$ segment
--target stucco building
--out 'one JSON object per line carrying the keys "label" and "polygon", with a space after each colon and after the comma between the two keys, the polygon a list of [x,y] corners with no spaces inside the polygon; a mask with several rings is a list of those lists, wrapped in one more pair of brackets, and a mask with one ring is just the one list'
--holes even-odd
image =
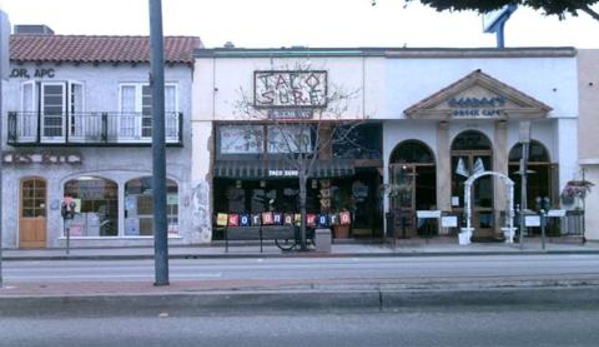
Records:
{"label": "stucco building", "polygon": [[[395,212],[395,228],[400,228],[409,236],[431,232],[442,234],[454,231],[464,223],[461,217],[455,227],[444,228],[427,222],[443,214],[464,215],[464,184],[467,178],[478,172],[492,171],[515,182],[515,202],[521,202],[520,173],[521,139],[529,146],[526,200],[529,209],[560,207],[560,189],[578,173],[578,78],[576,50],[571,48],[451,49],[300,49],[200,49],[195,52],[196,64],[194,79],[192,127],[194,133],[192,176],[194,180],[212,182],[211,214],[252,214],[267,210],[270,206],[255,201],[285,200],[295,202],[294,170],[273,167],[263,159],[278,154],[268,134],[274,118],[285,118],[288,124],[309,119],[318,124],[315,110],[327,110],[326,106],[306,103],[302,95],[317,87],[329,97],[333,90],[356,91],[337,119],[341,122],[360,121],[362,143],[354,147],[364,151],[343,152],[333,149],[327,165],[349,160],[353,169],[315,176],[310,186],[314,198],[313,213],[317,215],[323,211],[322,196],[331,194],[333,199],[344,192],[361,205],[352,207],[353,236],[377,237],[382,235],[384,212]],[[510,210],[503,180],[486,175],[475,182],[472,189],[472,223],[475,239],[502,239],[501,229]],[[240,100],[249,100],[248,105],[260,116],[249,119],[237,106]],[[293,203],[289,206],[274,206],[280,213],[294,213],[297,205]],[[258,176],[252,172],[273,173],[278,177]]]}
{"label": "stucco building", "polygon": [[[150,51],[149,37],[55,35],[47,28],[36,33],[20,34],[18,26],[11,40],[9,81],[4,83],[2,119],[4,131],[2,135],[3,197],[3,246],[11,248],[46,247],[64,247],[67,227],[72,246],[120,246],[152,244],[151,161],[151,100],[148,80]],[[196,195],[190,184],[191,130],[189,126],[191,110],[191,93],[194,61],[191,52],[202,46],[199,37],[165,37],[165,117],[167,152],[167,211],[170,243],[198,243],[202,237],[202,225],[181,217],[201,214],[191,201]],[[65,222],[61,214],[62,202],[73,203],[74,218]]]}
{"label": "stucco building", "polygon": [[[584,179],[596,185],[599,183],[599,142],[596,137],[599,132],[599,120],[596,115],[599,104],[599,50],[595,49],[582,49],[578,51],[578,63],[579,79],[578,84],[580,100],[579,131],[578,130],[579,142],[579,162],[582,169],[575,178],[580,180]],[[595,212],[599,210],[599,194],[594,186],[591,193],[586,196],[584,202],[585,212],[585,226],[586,238],[590,240],[599,240],[599,216]]]}

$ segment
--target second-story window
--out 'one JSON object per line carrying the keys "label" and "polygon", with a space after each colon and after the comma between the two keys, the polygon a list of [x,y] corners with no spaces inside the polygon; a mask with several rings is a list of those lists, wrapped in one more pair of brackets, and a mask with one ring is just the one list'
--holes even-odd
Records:
{"label": "second-story window", "polygon": [[29,81],[22,84],[21,89],[21,107],[22,115],[19,126],[20,131],[18,135],[25,139],[29,138],[36,139],[39,123],[40,137],[43,142],[62,142],[67,134],[72,137],[82,136],[83,130],[83,124],[81,117],[83,110],[83,87],[81,83],[71,81],[51,82],[37,82]]}
{"label": "second-story window", "polygon": [[[148,84],[134,83],[121,84],[120,92],[119,138],[123,141],[145,139],[150,139],[152,135],[152,101],[151,88]],[[176,85],[172,84],[166,84],[164,93],[165,101],[165,128],[167,140],[172,138],[176,139],[178,126],[176,113],[177,109],[176,97],[177,93]]]}

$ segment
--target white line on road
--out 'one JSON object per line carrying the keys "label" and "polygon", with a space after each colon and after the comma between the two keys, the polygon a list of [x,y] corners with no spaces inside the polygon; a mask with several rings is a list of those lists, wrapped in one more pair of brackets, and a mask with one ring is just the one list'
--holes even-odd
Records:
{"label": "white line on road", "polygon": [[[14,282],[28,280],[38,281],[45,280],[70,280],[95,279],[93,280],[102,279],[108,279],[106,280],[115,279],[148,278],[153,278],[154,274],[103,274],[99,275],[89,274],[83,274],[81,275],[73,274],[67,275],[39,275],[31,276],[15,275],[5,276],[6,280]],[[170,276],[176,278],[221,278],[223,273],[171,273]]]}

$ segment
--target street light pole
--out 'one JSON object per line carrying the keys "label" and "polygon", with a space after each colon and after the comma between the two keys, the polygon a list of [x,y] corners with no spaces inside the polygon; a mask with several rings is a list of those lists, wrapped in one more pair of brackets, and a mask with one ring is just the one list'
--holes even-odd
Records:
{"label": "street light pole", "polygon": [[155,275],[155,286],[169,285],[168,262],[168,241],[166,207],[166,166],[165,143],[165,128],[164,81],[164,59],[163,55],[164,49],[163,39],[162,20],[161,0],[149,0],[151,57],[150,62],[151,67],[150,84],[152,91],[152,146],[153,168],[152,188],[153,198]]}
{"label": "street light pole", "polygon": [[[4,80],[8,78],[9,62],[10,60],[9,55],[10,25],[7,14],[2,9],[2,5],[0,2],[0,147],[1,149],[4,140],[3,131],[3,127],[4,117],[2,85]],[[2,189],[2,173],[3,167],[0,160],[0,288],[3,288],[2,261],[3,256],[2,251],[3,244],[2,240],[3,234],[3,227],[2,223],[3,219],[2,198],[3,200]]]}

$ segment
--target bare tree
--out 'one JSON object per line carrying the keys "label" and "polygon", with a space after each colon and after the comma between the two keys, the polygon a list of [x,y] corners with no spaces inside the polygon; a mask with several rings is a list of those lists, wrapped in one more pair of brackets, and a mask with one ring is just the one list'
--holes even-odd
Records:
{"label": "bare tree", "polygon": [[[327,84],[327,70],[310,70],[300,65],[298,67],[264,71],[256,71],[254,75],[254,92],[250,93],[242,88],[239,89],[239,98],[234,104],[237,119],[248,120],[246,134],[256,138],[264,138],[266,146],[265,153],[285,162],[291,172],[281,173],[285,176],[297,176],[299,191],[299,207],[301,216],[300,229],[301,250],[307,250],[307,188],[308,180],[316,175],[315,168],[324,160],[333,159],[333,145],[350,143],[352,131],[367,119],[360,110],[350,110],[352,100],[359,96],[359,90],[351,90],[338,86]],[[320,200],[323,212],[328,212],[329,202],[326,197]],[[253,124],[260,124],[266,128],[256,128]],[[266,129],[266,133],[255,134]]]}

